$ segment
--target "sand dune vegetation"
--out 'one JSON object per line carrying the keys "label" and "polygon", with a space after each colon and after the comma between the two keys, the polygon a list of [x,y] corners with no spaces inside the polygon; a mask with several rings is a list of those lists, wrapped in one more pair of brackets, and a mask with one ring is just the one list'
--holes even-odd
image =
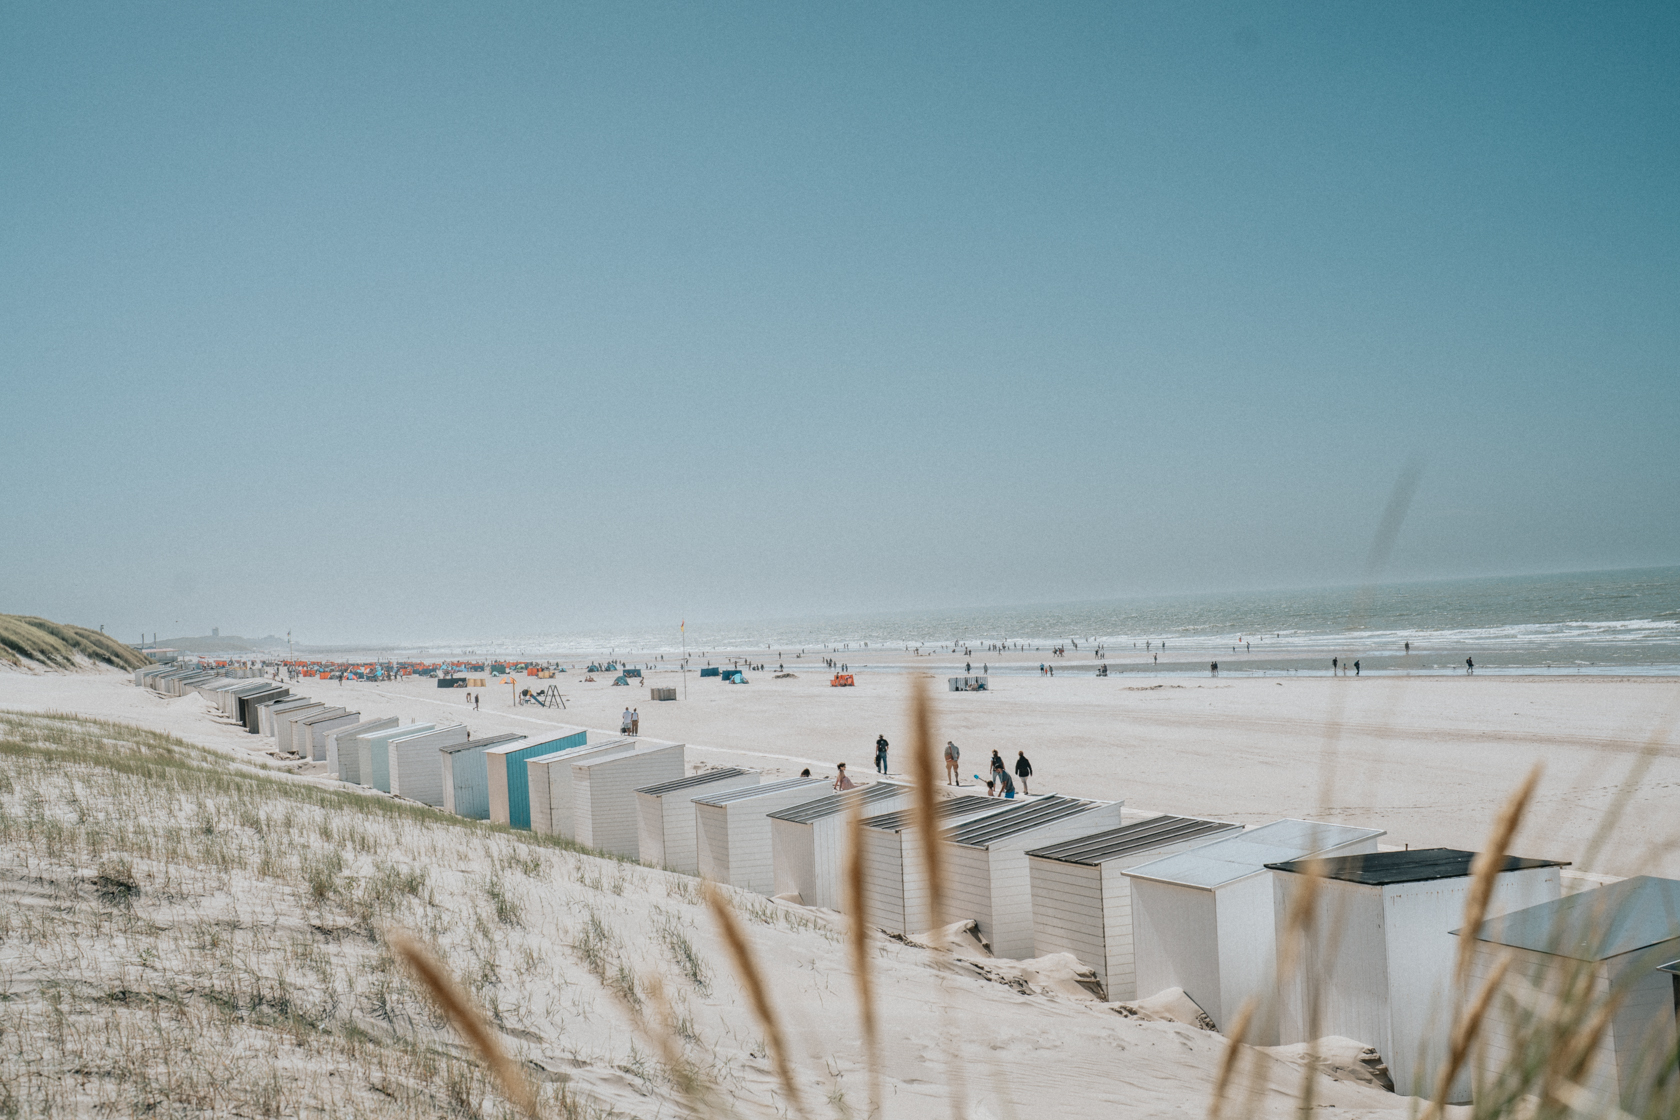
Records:
{"label": "sand dune vegetation", "polygon": [[[256,762],[123,724],[59,715],[0,713],[0,1115],[516,1115],[449,1007],[440,1006],[412,965],[415,944],[438,960],[520,1072],[542,1117],[946,1115],[955,1084],[971,1116],[1040,1115],[1025,1102],[1048,1102],[1058,1114],[1083,1114],[1112,1095],[1117,1061],[1127,1068],[1127,1097],[1144,1113],[1177,1113],[1210,1095],[1225,1040],[1190,1024],[1137,1016],[1033,982],[1003,961],[969,961],[823,919],[823,914],[580,849],[573,845],[268,770]],[[1398,1117],[1403,1101],[1359,1081],[1322,1079],[1315,1100]],[[1299,1104],[1300,1071],[1261,1057],[1278,1075],[1252,1100],[1252,1114],[1283,1117]],[[859,1036],[858,994],[850,975],[861,957],[872,972],[881,1054]]]}
{"label": "sand dune vegetation", "polygon": [[131,670],[150,663],[147,656],[99,631],[72,625],[56,623],[38,617],[0,614],[0,659],[15,665],[30,663],[50,668],[73,669],[86,661],[110,665],[120,669]]}

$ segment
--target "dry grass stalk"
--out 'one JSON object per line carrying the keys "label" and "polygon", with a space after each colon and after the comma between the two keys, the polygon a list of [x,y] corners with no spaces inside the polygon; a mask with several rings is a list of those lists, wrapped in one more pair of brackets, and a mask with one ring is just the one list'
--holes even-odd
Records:
{"label": "dry grass stalk", "polygon": [[1496,820],[1485,845],[1472,862],[1471,871],[1472,882],[1466,901],[1456,972],[1456,981],[1461,990],[1467,977],[1477,941],[1475,935],[1482,923],[1508,849],[1539,780],[1543,767],[1537,763],[1508,800]]}
{"label": "dry grass stalk", "polygon": [[1317,1045],[1321,1007],[1319,986],[1306,959],[1306,950],[1315,935],[1317,901],[1323,878],[1324,860],[1312,857],[1301,873],[1301,882],[1286,916],[1286,932],[1280,951],[1278,978],[1280,990],[1299,973],[1306,1022],[1307,1060],[1303,1066],[1300,1111],[1302,1115],[1311,1115],[1315,1093],[1317,1070]]}
{"label": "dry grass stalk", "polygon": [[638,1008],[620,996],[619,1001],[642,1036],[653,1045],[672,1085],[683,1098],[692,1113],[702,1116],[729,1114],[719,1100],[714,1087],[687,1057],[680,1040],[676,1013],[657,974],[644,977],[643,986],[649,1002],[657,1014],[657,1019],[650,1023]]}
{"label": "dry grass stalk", "polygon": [[1485,1017],[1510,965],[1510,957],[1502,959],[1481,987],[1468,1009],[1455,1025],[1452,1035],[1448,1062],[1440,1077],[1434,1097],[1423,1114],[1423,1120],[1436,1120],[1440,1116],[1453,1082],[1464,1067]]}
{"label": "dry grass stalk", "polygon": [[[940,823],[938,809],[939,802],[936,752],[929,703],[921,676],[912,676],[910,684],[911,766],[914,783],[916,820],[927,882],[929,919],[934,931],[946,925],[942,854],[938,842]],[[946,947],[942,942],[934,947],[942,950]]]}
{"label": "dry grass stalk", "polygon": [[391,929],[386,932],[386,941],[420,981],[460,1035],[472,1045],[490,1070],[506,1098],[528,1115],[534,1117],[538,1115],[534,1094],[516,1063],[507,1055],[481,1013],[442,963],[416,939],[403,930]]}
{"label": "dry grass stalk", "polygon": [[866,887],[866,873],[863,857],[862,800],[854,799],[849,812],[844,878],[846,912],[851,918],[849,931],[854,983],[857,989],[861,1032],[869,1075],[869,1116],[878,1116],[881,1105],[878,1032],[875,1012]]}
{"label": "dry grass stalk", "polygon": [[1252,996],[1240,1008],[1233,1022],[1228,1035],[1228,1042],[1210,1102],[1208,1120],[1219,1120],[1228,1090],[1235,1077],[1245,1038],[1251,1026],[1257,1005]]}
{"label": "dry grass stalk", "polygon": [[765,977],[757,963],[743,927],[724,893],[707,879],[702,886],[704,896],[718,923],[725,945],[748,997],[751,1008],[765,1034],[765,1039],[773,1065],[794,1109],[802,1116],[808,1115],[792,1071],[780,1022],[771,1003]]}

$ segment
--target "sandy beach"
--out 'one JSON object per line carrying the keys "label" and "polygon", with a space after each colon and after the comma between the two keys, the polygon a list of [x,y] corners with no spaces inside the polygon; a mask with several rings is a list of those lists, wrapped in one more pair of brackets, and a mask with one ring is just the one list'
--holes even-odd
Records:
{"label": "sandy beach", "polygon": [[[745,686],[687,674],[671,670],[649,669],[640,686],[613,687],[610,674],[560,674],[566,711],[513,704],[514,691],[538,682],[522,677],[483,688],[476,712],[461,690],[439,690],[430,679],[388,684],[300,680],[293,690],[383,718],[459,720],[478,734],[540,731],[553,724],[616,731],[623,707],[639,709],[642,734],[688,743],[692,763],[753,766],[772,774],[831,773],[835,762],[868,773],[878,733],[892,741],[891,769],[902,769],[909,667],[927,672],[939,738],[960,745],[965,776],[981,772],[992,749],[1012,760],[1024,749],[1035,767],[1031,790],[1124,800],[1129,809],[1180,813],[1254,824],[1289,815],[1383,828],[1391,845],[1478,847],[1503,799],[1533,764],[1543,764],[1545,778],[1515,849],[1524,855],[1574,861],[1579,870],[1597,873],[1680,875],[1680,750],[1673,742],[1680,690],[1670,678],[1562,676],[1173,677],[994,674],[988,693],[945,692],[952,665],[939,658],[896,659],[900,665],[855,671],[855,687],[831,688],[827,670],[809,658],[789,663],[793,679],[752,671]],[[258,749],[264,742],[211,719],[196,696],[166,700],[134,687],[125,675],[109,671],[72,674],[0,672],[0,708],[68,712],[132,722],[225,749]],[[1625,792],[1619,819],[1607,842],[1594,846],[1594,833]],[[676,702],[650,702],[649,687],[677,687]],[[729,654],[712,651],[710,661],[728,664]]]}

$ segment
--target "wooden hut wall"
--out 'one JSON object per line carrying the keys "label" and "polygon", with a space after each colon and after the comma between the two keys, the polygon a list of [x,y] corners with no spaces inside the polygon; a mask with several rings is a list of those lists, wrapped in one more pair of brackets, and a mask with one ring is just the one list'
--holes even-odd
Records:
{"label": "wooden hut wall", "polygon": [[675,743],[649,746],[644,739],[635,751],[622,755],[588,760],[573,764],[574,827],[578,843],[627,858],[639,858],[639,823],[635,790],[642,786],[681,779],[685,768],[685,746]]}
{"label": "wooden hut wall", "polygon": [[587,732],[579,731],[571,734],[559,736],[536,743],[493,748],[486,755],[490,821],[521,829],[530,829],[529,775],[525,763],[531,759],[587,745]]}
{"label": "wooden hut wall", "polygon": [[636,739],[620,737],[555,752],[527,760],[531,828],[537,832],[576,840],[574,782],[574,767],[583,760],[627,753],[635,749]]}
{"label": "wooden hut wall", "polygon": [[335,729],[327,734],[327,774],[342,781],[359,784],[359,758],[354,743],[355,735],[397,727],[398,723],[397,717],[386,717],[379,719],[370,719],[345,727]]}
{"label": "wooden hut wall", "polygon": [[[760,783],[761,773],[731,768],[715,772],[715,777],[668,791],[659,786],[637,790],[639,821],[638,849],[641,862],[689,874],[698,874],[696,816],[693,803],[696,798]],[[704,773],[693,778],[706,778]]]}
{"label": "wooden hut wall", "polygon": [[454,725],[418,735],[395,739],[390,743],[390,759],[391,793],[440,808],[444,803],[442,777],[439,759],[442,748],[466,742],[469,732],[465,726]]}

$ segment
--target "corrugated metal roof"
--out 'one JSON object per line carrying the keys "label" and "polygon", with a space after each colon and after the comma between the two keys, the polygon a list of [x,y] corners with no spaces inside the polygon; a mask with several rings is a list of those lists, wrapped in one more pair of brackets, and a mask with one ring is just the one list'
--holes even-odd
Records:
{"label": "corrugated metal roof", "polygon": [[798,823],[809,823],[848,811],[853,804],[860,803],[865,806],[908,792],[909,787],[901,783],[891,782],[876,782],[852,790],[833,791],[812,801],[806,802],[769,814],[772,818]]}
{"label": "corrugated metal roof", "polygon": [[714,783],[718,781],[752,773],[752,771],[736,767],[731,767],[706,771],[682,778],[639,788],[636,792],[659,796]]}
{"label": "corrugated metal roof", "polygon": [[307,726],[327,720],[340,718],[347,715],[359,716],[359,713],[352,713],[342,708],[331,708],[324,712],[312,714],[295,722]]}
{"label": "corrugated metal roof", "polygon": [[997,812],[954,825],[946,837],[951,843],[974,848],[986,848],[999,841],[1079,814],[1097,806],[1098,802],[1055,795],[1051,795],[1030,801],[1013,803]]}
{"label": "corrugated metal roof", "polygon": [[[562,733],[555,733],[552,738],[538,740],[516,748],[510,743],[499,744],[494,750],[505,753],[511,749],[525,750],[534,747],[542,747],[574,736],[579,732],[574,731]],[[560,748],[562,750],[568,750],[579,749],[576,747]],[[604,744],[586,744],[582,745],[606,745]],[[560,753],[558,750],[551,753]]]}
{"label": "corrugated metal roof", "polygon": [[1233,823],[1168,815],[1162,815],[1029,852],[1029,855],[1071,863],[1092,866],[1166,846],[1205,837],[1213,838],[1222,833],[1241,830],[1242,826]]}
{"label": "corrugated metal roof", "polygon": [[[538,756],[530,757],[527,761],[543,763],[562,755],[575,756],[586,752],[592,755],[608,748],[621,748],[628,744],[634,744],[635,739],[630,737],[616,737],[595,743],[588,743],[567,747]],[[545,744],[534,744],[539,747]]]}
{"label": "corrugated metal roof", "polygon": [[802,786],[817,787],[826,784],[823,779],[792,778],[776,782],[750,786],[739,787],[707,797],[693,799],[695,803],[716,806],[792,789]]}
{"label": "corrugated metal roof", "polygon": [[403,734],[393,734],[386,741],[392,744],[404,739],[460,729],[463,725],[456,723],[447,724],[426,726],[415,726],[411,733],[406,729],[393,729],[393,731],[401,731]]}
{"label": "corrugated metal roof", "polygon": [[447,753],[456,753],[460,751],[477,748],[482,749],[504,745],[527,737],[516,733],[504,733],[481,739],[472,739],[462,743],[439,747],[440,751]]}
{"label": "corrugated metal roof", "polygon": [[1598,961],[1680,938],[1680,882],[1648,876],[1639,876],[1513,912],[1482,923],[1476,934],[1479,940],[1586,961]]}
{"label": "corrugated metal roof", "polygon": [[[944,820],[996,810],[999,806],[998,799],[967,795],[960,795],[942,800],[938,803],[937,811],[940,819]],[[914,825],[918,810],[913,807],[865,819],[862,823],[866,827],[896,832]]]}
{"label": "corrugated metal roof", "polygon": [[[1302,874],[1318,874],[1325,878],[1367,885],[1384,885],[1467,877],[1477,853],[1447,848],[1428,848],[1338,856],[1323,860],[1304,859],[1268,864],[1269,869]],[[1532,859],[1508,856],[1500,868],[1502,872],[1553,866],[1566,866],[1566,862]]]}
{"label": "corrugated metal roof", "polygon": [[1673,974],[1680,975],[1680,958],[1666,964],[1659,966],[1659,971],[1667,972]]}
{"label": "corrugated metal roof", "polygon": [[1382,830],[1285,818],[1187,852],[1171,855],[1127,871],[1127,875],[1204,889],[1213,889],[1263,871],[1267,864],[1305,857],[1361,840],[1384,835]]}

